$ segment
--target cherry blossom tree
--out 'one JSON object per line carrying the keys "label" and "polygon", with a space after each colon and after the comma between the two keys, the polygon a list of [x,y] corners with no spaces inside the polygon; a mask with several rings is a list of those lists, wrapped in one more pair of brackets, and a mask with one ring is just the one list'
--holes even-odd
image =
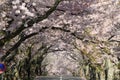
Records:
{"label": "cherry blossom tree", "polygon": [[[36,76],[47,75],[51,74],[52,75],[58,75],[70,73],[74,76],[79,76],[82,78],[89,80],[101,80],[103,79],[108,80],[119,79],[118,75],[119,71],[119,53],[115,54],[115,49],[117,52],[119,45],[119,15],[115,13],[119,10],[119,7],[116,7],[117,2],[111,1],[102,0],[98,1],[94,0],[33,0],[5,0],[0,3],[0,13],[1,11],[0,18],[0,52],[4,55],[1,55],[1,62],[4,62],[7,67],[6,73],[2,75],[7,79],[11,80],[16,79],[20,79],[24,80],[28,79],[30,80]],[[49,53],[53,53],[57,55],[62,54],[67,56],[62,56],[62,60],[66,59],[64,61],[57,61],[60,63],[52,64],[48,64],[44,61],[47,57]],[[48,67],[52,65],[55,66],[61,71],[54,70],[54,67]],[[61,63],[60,62],[64,63],[62,66],[57,64]],[[67,63],[67,59],[70,64],[64,65]],[[75,66],[69,66],[73,64]],[[112,78],[111,75],[115,75]],[[51,60],[48,58],[49,62]]]}

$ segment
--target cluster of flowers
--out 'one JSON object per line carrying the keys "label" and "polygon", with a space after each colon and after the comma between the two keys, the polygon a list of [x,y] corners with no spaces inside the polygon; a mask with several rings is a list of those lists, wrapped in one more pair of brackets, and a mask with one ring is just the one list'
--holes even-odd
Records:
{"label": "cluster of flowers", "polygon": [[[35,8],[36,4],[35,2],[31,2],[30,0],[14,0],[10,3],[13,5],[6,5],[9,6],[9,10],[5,11],[7,10],[2,10],[0,14],[1,18],[0,16],[0,26],[2,26],[0,29],[6,29],[6,26],[10,24],[7,23],[12,20],[10,19],[14,19],[15,24],[17,22],[15,21],[20,22],[17,24],[21,23],[22,19],[25,19],[31,17],[35,17],[35,12],[36,12],[34,8]],[[7,17],[8,16],[10,17]]]}
{"label": "cluster of flowers", "polygon": [[[36,6],[36,3],[33,2],[33,3],[28,2],[30,1],[26,2],[22,2],[19,0],[16,0],[12,1],[12,7],[15,14],[19,15],[20,13],[20,15],[23,14],[21,17],[23,20],[26,16],[33,17],[35,16],[34,12],[30,11],[29,7],[30,8],[32,6]],[[29,5],[29,6],[28,7],[28,5]]]}

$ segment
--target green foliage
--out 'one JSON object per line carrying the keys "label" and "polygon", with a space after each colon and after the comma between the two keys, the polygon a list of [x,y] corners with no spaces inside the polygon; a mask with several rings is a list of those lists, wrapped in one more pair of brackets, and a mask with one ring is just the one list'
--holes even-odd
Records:
{"label": "green foliage", "polygon": [[[77,49],[84,58],[83,57],[83,62],[80,61],[80,73],[79,71],[80,77],[83,77],[88,80],[118,80],[120,79],[119,75],[118,75],[120,71],[118,62],[113,62],[113,59],[115,59],[111,57],[114,57],[112,53],[111,52],[110,47],[109,49],[110,43],[106,42],[102,42],[98,40],[94,42],[96,42],[97,43],[88,42],[87,44],[83,42],[85,44],[80,44],[84,46],[81,47],[76,44],[78,43],[74,43],[75,48]],[[102,45],[106,45],[101,47],[98,46],[102,44]]]}
{"label": "green foliage", "polygon": [[20,54],[25,56],[21,58],[23,59],[20,59],[16,57],[11,58],[11,60],[7,62],[7,59],[6,61],[7,69],[5,73],[3,75],[4,79],[3,80],[7,79],[8,80],[33,80],[35,76],[38,76],[43,75],[42,66],[42,62],[46,56],[47,54],[47,50],[49,50],[50,46],[41,45],[40,48],[36,51],[37,52],[33,54],[32,51],[33,45],[29,45],[31,46],[28,46],[24,52],[20,52],[19,50],[17,51],[19,55]]}

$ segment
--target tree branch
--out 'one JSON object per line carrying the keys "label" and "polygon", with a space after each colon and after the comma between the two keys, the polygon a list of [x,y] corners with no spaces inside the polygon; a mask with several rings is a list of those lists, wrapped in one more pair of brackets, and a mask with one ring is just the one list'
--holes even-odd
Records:
{"label": "tree branch", "polygon": [[[22,25],[14,32],[12,32],[6,36],[4,38],[0,39],[0,47],[3,47],[7,41],[9,41],[18,35],[25,29],[33,26],[34,23],[37,23],[45,19],[56,10],[57,7],[62,0],[56,0],[55,4],[52,6],[54,7],[52,7],[43,15],[38,15],[38,17],[34,18],[24,21]],[[27,27],[25,27],[25,24],[29,26]]]}
{"label": "tree branch", "polygon": [[13,47],[8,50],[4,56],[2,56],[1,61],[5,60],[8,55],[13,51],[18,48],[21,44],[23,42],[27,39],[39,33],[33,33],[31,34],[30,34],[20,39]]}
{"label": "tree branch", "polygon": [[[18,48],[21,44],[21,43],[25,41],[26,39],[31,38],[31,37],[36,35],[40,32],[43,32],[47,29],[49,29],[49,27],[44,27],[40,29],[39,32],[37,32],[32,33],[23,37],[21,37],[21,39],[16,43],[15,43],[13,47],[8,50],[4,56],[3,55],[1,59],[2,61],[5,60],[5,58],[11,54],[11,52]],[[14,54],[14,56],[15,56],[15,55]]]}

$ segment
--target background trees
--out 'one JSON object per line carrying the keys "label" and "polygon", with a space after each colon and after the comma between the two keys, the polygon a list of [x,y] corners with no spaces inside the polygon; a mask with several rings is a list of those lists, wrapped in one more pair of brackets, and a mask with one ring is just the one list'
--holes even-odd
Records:
{"label": "background trees", "polygon": [[119,6],[117,2],[108,1],[102,0],[104,1],[82,0],[33,0],[35,1],[29,0],[15,0],[11,1],[2,1],[0,8],[1,13],[0,32],[0,46],[2,54],[1,60],[6,64],[7,68],[5,75],[4,73],[4,78],[13,80],[18,78],[25,79],[31,79],[36,76],[43,75],[68,75],[79,76],[84,78],[88,80],[101,80],[102,77],[106,80],[119,79],[119,60],[118,62],[119,56],[119,28],[119,13],[118,15]]}

